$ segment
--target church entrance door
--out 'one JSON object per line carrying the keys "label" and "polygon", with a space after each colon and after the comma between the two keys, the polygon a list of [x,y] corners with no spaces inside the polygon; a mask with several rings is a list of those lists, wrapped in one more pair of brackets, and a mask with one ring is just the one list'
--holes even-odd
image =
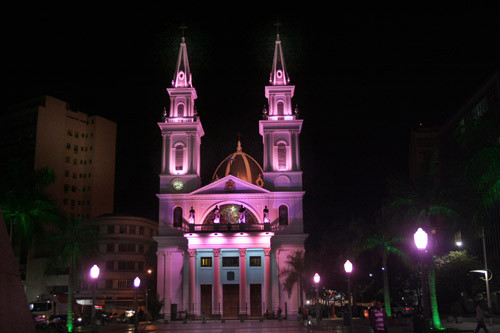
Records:
{"label": "church entrance door", "polygon": [[250,284],[250,316],[253,317],[261,317],[262,315],[262,301],[261,284]]}
{"label": "church entrance door", "polygon": [[239,284],[223,284],[223,316],[227,318],[229,317],[236,318],[238,317],[239,289]]}
{"label": "church entrance door", "polygon": [[210,284],[202,284],[201,286],[200,284],[201,292],[201,314],[205,313],[206,317],[210,317],[212,314],[212,285]]}

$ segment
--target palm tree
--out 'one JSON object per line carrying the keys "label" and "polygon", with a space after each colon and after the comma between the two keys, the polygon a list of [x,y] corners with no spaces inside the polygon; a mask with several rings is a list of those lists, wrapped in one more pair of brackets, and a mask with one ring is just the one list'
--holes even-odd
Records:
{"label": "palm tree", "polygon": [[[435,159],[431,159],[427,166],[413,182],[405,182],[393,177],[389,187],[391,194],[391,201],[388,207],[394,212],[398,212],[399,219],[406,222],[410,225],[423,227],[424,229],[428,229],[436,230],[435,221],[440,218],[445,218],[448,226],[452,225],[457,222],[460,216],[452,203],[448,199],[448,191],[443,188],[435,168]],[[435,269],[432,261],[428,270],[429,290],[429,294],[431,305],[432,319],[433,327],[439,330],[443,329],[441,325],[438,308],[435,285]]]}
{"label": "palm tree", "polygon": [[397,255],[403,258],[405,257],[404,252],[397,246],[404,241],[404,238],[393,235],[392,236],[390,228],[385,228],[384,225],[380,225],[371,235],[366,237],[363,242],[363,249],[368,250],[375,250],[377,254],[382,257],[383,277],[384,303],[387,316],[391,316],[392,314],[390,300],[388,270],[387,259],[389,255]]}
{"label": "palm tree", "polygon": [[53,259],[55,264],[62,265],[69,268],[68,281],[68,311],[67,324],[68,332],[72,332],[73,328],[73,311],[72,307],[73,299],[73,290],[75,283],[75,273],[78,271],[82,258],[91,256],[97,254],[98,250],[98,240],[99,234],[98,230],[88,225],[80,218],[74,219],[64,219],[57,226],[58,228],[50,238],[50,242],[53,246]]}
{"label": "palm tree", "polygon": [[13,234],[16,230],[20,234],[18,238],[25,241],[29,244],[33,239],[41,239],[44,231],[44,224],[57,218],[58,212],[56,204],[46,195],[46,191],[49,186],[55,182],[55,172],[50,168],[43,168],[32,172],[31,174],[21,174],[16,170],[12,171],[2,179],[2,188],[0,194],[0,208],[4,215],[5,220],[9,225],[11,243],[13,240]]}
{"label": "palm tree", "polygon": [[288,297],[290,297],[294,286],[297,285],[299,297],[299,303],[302,308],[303,304],[303,297],[304,275],[304,252],[301,250],[296,250],[292,252],[294,253],[288,255],[286,263],[287,267],[280,270],[279,276],[284,279],[283,288],[288,294]]}

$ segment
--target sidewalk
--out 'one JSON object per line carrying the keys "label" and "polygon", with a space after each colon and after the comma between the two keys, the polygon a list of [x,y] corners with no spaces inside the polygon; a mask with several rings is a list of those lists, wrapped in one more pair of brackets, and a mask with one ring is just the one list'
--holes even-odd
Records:
{"label": "sidewalk", "polygon": [[[201,333],[213,332],[224,333],[250,333],[255,332],[264,333],[273,332],[271,333],[285,332],[289,333],[304,332],[342,332],[349,333],[349,327],[343,325],[343,318],[335,319],[325,319],[321,321],[320,326],[305,327],[302,321],[292,320],[266,320],[262,321],[256,320],[245,320],[243,323],[238,320],[226,320],[226,322],[207,320],[206,324],[199,321],[191,321],[185,324],[181,321],[165,323],[163,321],[148,323],[143,322],[139,323],[139,332],[143,333],[164,332],[178,332]],[[473,332],[476,326],[475,319],[470,317],[464,317],[461,322],[448,322],[446,318],[442,318],[442,326],[447,328],[447,332]],[[390,333],[404,333],[413,332],[413,324],[411,318],[391,319]],[[107,333],[130,332],[134,332],[134,325],[130,324],[117,324],[113,323],[98,328],[100,333]],[[353,318],[353,333],[371,333],[373,332],[367,319]],[[500,333],[500,316],[495,316],[493,320],[494,326],[487,326],[490,333]],[[77,327],[74,332],[90,332],[90,327]],[[50,329],[39,332],[52,333]]]}

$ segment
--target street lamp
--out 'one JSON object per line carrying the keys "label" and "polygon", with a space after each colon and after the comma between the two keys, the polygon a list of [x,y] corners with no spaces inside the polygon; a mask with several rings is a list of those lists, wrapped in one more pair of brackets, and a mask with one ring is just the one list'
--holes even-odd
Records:
{"label": "street lamp", "polygon": [[146,278],[145,285],[145,297],[146,305],[145,303],[146,313],[146,322],[148,322],[148,285],[149,277],[152,273],[152,270],[150,269],[147,270],[148,277]]}
{"label": "street lamp", "polygon": [[348,296],[348,318],[349,332],[353,333],[352,332],[352,315],[351,296],[350,275],[351,275],[353,268],[353,267],[352,263],[348,260],[344,263],[344,268],[347,275]]}
{"label": "street lamp", "polygon": [[135,294],[135,324],[134,333],[138,333],[138,306],[137,291],[141,283],[141,281],[139,277],[136,277],[134,280]]}
{"label": "street lamp", "polygon": [[423,314],[423,332],[429,332],[429,315],[428,298],[428,294],[426,278],[425,254],[427,247],[428,240],[428,236],[426,232],[422,228],[418,228],[414,235],[414,241],[416,246],[419,251],[420,266],[421,274],[421,287],[422,293],[421,310]]}
{"label": "street lamp", "polygon": [[320,277],[318,273],[315,273],[314,277],[313,278],[315,284],[316,298],[316,319],[318,327],[320,323],[320,310],[319,299],[319,295],[318,286],[320,281]]}
{"label": "street lamp", "polygon": [[91,282],[92,298],[91,319],[91,330],[92,332],[96,332],[95,319],[95,292],[98,276],[99,278],[100,270],[98,266],[94,264],[91,268],[90,271]]}
{"label": "street lamp", "polygon": [[[486,286],[487,300],[488,310],[491,314],[492,307],[491,309],[491,300],[489,288],[489,280],[493,279],[492,278],[492,274],[490,274],[488,269],[483,269],[485,270],[473,270],[469,272],[481,273],[484,274],[484,278]],[[492,325],[492,316],[489,317],[490,321],[489,324]]]}

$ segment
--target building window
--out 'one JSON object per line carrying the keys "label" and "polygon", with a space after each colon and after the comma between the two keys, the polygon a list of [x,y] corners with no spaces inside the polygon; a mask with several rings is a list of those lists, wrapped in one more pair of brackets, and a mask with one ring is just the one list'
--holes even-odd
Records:
{"label": "building window", "polygon": [[109,234],[113,234],[114,232],[114,225],[108,225],[107,228],[107,233]]}
{"label": "building window", "polygon": [[114,252],[114,243],[111,243],[107,244],[107,246],[106,251],[109,252]]}
{"label": "building window", "polygon": [[281,205],[279,208],[279,225],[288,225],[288,207],[285,205]]}
{"label": "building window", "polygon": [[140,235],[144,235],[144,228],[145,227],[141,226],[139,228],[139,233]]}
{"label": "building window", "polygon": [[144,253],[144,246],[143,244],[139,244],[138,247],[138,252],[140,253]]}
{"label": "building window", "polygon": [[223,267],[239,267],[239,257],[223,257]]}
{"label": "building window", "polygon": [[68,155],[65,160],[67,162],[65,163],[70,163],[70,158]]}
{"label": "building window", "polygon": [[135,252],[135,244],[133,243],[123,243],[118,245],[118,252]]}
{"label": "building window", "polygon": [[175,170],[183,170],[184,151],[184,149],[181,145],[177,145],[175,149]]}
{"label": "building window", "polygon": [[201,260],[201,267],[212,267],[212,257],[202,257]]}
{"label": "building window", "polygon": [[113,289],[113,280],[111,279],[106,279],[105,282],[105,289]]}
{"label": "building window", "polygon": [[286,169],[286,145],[283,143],[279,143],[278,146],[278,166],[279,170],[283,170]]}
{"label": "building window", "polygon": [[139,272],[143,272],[144,270],[144,262],[138,262],[138,270]]}
{"label": "building window", "polygon": [[118,264],[118,270],[121,271],[134,271],[136,270],[135,266],[135,262],[133,261],[119,261]]}
{"label": "building window", "polygon": [[284,114],[284,103],[281,101],[280,100],[277,104],[277,115],[279,116],[283,116]]}
{"label": "building window", "polygon": [[121,289],[125,289],[132,288],[132,280],[128,279],[123,279],[121,280],[117,280],[117,287]]}
{"label": "building window", "polygon": [[178,103],[177,112],[177,116],[180,117],[184,117],[184,104],[180,103],[179,105]]}
{"label": "building window", "polygon": [[127,231],[127,226],[125,225],[120,225],[119,228],[119,233],[126,233]]}
{"label": "building window", "polygon": [[181,207],[177,207],[174,209],[173,216],[173,226],[176,227],[181,227],[182,225],[182,209]]}
{"label": "building window", "polygon": [[130,225],[129,228],[129,233],[131,234],[135,234],[136,232],[136,226],[132,225]]}
{"label": "building window", "polygon": [[65,177],[69,177],[69,170],[65,170]]}
{"label": "building window", "polygon": [[257,266],[261,267],[261,257],[259,256],[251,256],[250,259],[250,266],[256,267]]}
{"label": "building window", "polygon": [[67,143],[66,146],[67,149],[71,149],[71,144],[69,143]]}
{"label": "building window", "polygon": [[106,264],[106,270],[109,271],[113,271],[114,269],[114,261],[107,261]]}

